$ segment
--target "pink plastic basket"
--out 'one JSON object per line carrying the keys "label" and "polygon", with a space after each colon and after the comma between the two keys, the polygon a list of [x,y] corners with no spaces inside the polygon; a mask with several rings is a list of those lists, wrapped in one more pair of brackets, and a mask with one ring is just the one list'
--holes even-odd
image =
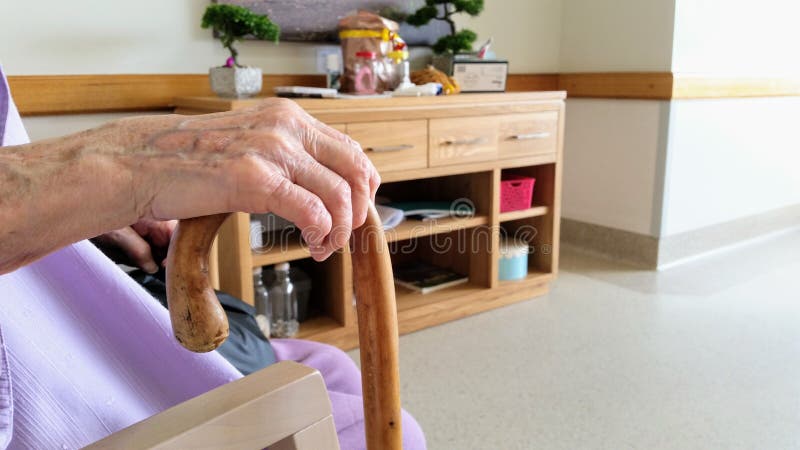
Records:
{"label": "pink plastic basket", "polygon": [[507,174],[502,177],[500,184],[500,212],[506,212],[527,209],[531,207],[535,178],[511,174]]}

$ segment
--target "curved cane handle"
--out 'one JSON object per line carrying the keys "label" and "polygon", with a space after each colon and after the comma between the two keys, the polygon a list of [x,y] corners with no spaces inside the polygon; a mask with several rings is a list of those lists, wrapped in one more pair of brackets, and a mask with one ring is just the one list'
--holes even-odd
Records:
{"label": "curved cane handle", "polygon": [[[398,450],[402,448],[397,312],[390,256],[381,221],[375,208],[371,205],[364,225],[353,232],[351,252],[353,261],[354,287],[356,297],[359,335],[366,438],[369,450]],[[195,352],[206,352],[216,349],[228,337],[228,324],[226,316],[209,281],[208,270],[209,251],[218,230],[229,214],[219,214],[198,218],[181,220],[171,242],[167,262],[167,290],[169,310],[175,337],[186,348]]]}
{"label": "curved cane handle", "polygon": [[215,237],[220,227],[230,214],[227,213],[181,220],[170,242],[167,259],[167,299],[174,336],[187,349],[194,352],[208,352],[216,349],[224,342],[229,333],[227,317],[209,280],[209,253]]}

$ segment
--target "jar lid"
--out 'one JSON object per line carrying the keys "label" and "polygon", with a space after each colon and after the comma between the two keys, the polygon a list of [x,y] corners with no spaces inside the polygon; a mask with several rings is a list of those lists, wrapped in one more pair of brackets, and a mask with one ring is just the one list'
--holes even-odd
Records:
{"label": "jar lid", "polygon": [[499,245],[499,252],[501,257],[508,258],[512,258],[531,253],[529,243],[521,239],[501,237]]}
{"label": "jar lid", "polygon": [[275,265],[275,271],[281,271],[288,272],[290,267],[288,262],[283,262]]}
{"label": "jar lid", "polygon": [[355,54],[357,57],[369,59],[375,59],[376,57],[376,52],[368,51],[360,51]]}

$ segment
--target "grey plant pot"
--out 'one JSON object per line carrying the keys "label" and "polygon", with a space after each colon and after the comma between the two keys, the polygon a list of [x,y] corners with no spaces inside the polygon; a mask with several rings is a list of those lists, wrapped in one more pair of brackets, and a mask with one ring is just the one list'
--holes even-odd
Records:
{"label": "grey plant pot", "polygon": [[212,90],[220,97],[237,98],[249,97],[260,93],[262,86],[262,69],[254,67],[214,67],[209,70],[209,77]]}

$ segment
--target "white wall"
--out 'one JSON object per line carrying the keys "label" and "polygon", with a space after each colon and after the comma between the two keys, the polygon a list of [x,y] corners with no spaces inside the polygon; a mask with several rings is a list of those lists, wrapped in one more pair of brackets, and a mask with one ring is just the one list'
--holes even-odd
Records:
{"label": "white wall", "polygon": [[476,47],[489,38],[493,38],[492,48],[498,56],[509,60],[509,70],[513,73],[554,73],[559,71],[559,62],[561,31],[562,0],[487,0],[485,4],[485,11],[476,18],[465,16],[458,17],[456,21],[459,26],[470,28],[478,33],[478,41]]}
{"label": "white wall", "polygon": [[800,98],[771,98],[674,101],[671,108],[670,129],[662,235],[672,235],[800,203],[800,138],[797,127],[800,116]]}
{"label": "white wall", "polygon": [[[199,23],[204,9],[209,2],[200,0],[144,0],[130,1],[84,0],[80,2],[68,2],[57,0],[40,0],[32,7],[29,1],[3,1],[0,34],[0,59],[7,74],[188,73],[204,73],[210,66],[223,64],[227,55],[208,30],[201,29]],[[479,19],[465,21],[483,38],[494,36],[494,48],[499,55],[511,59],[511,72],[555,72],[558,68],[558,44],[560,33],[560,0],[515,0],[489,2]],[[241,45],[243,62],[263,68],[266,73],[315,73],[315,44],[246,42]]]}
{"label": "white wall", "polygon": [[[200,29],[199,22],[208,1],[196,0],[142,0],[123,2],[100,0],[84,0],[78,3],[55,0],[36,1],[36,14],[31,14],[31,4],[21,1],[5,1],[0,11],[3,20],[0,29],[0,62],[8,75],[57,74],[144,73],[205,73],[210,66],[222,64],[227,55],[208,30]],[[481,40],[493,37],[493,48],[499,56],[510,59],[510,72],[521,73],[557,72],[558,68],[561,0],[511,0],[487,2],[484,12],[477,18],[460,19],[461,23],[477,32]],[[316,69],[315,58],[317,45],[285,42],[278,45],[264,42],[245,42],[240,45],[242,61],[262,68],[267,73],[314,73]],[[65,134],[98,125],[119,115],[98,114],[71,116],[28,117],[24,120],[33,140]],[[418,48],[412,55],[423,59],[426,52]]]}
{"label": "white wall", "polygon": [[651,101],[600,99],[572,99],[567,102],[567,125],[565,132],[564,176],[562,200],[562,213],[567,218],[656,237],[659,233],[662,186],[661,179],[663,159],[662,150],[666,141],[666,126],[669,115],[669,106],[667,101]]}
{"label": "white wall", "polygon": [[800,2],[793,0],[762,0],[758,2],[747,0],[677,0],[672,71],[680,73],[700,73],[733,75],[763,75],[800,74],[800,58],[797,53],[800,42],[800,27],[797,22],[800,17]]}
{"label": "white wall", "polygon": [[[669,115],[669,102],[605,99],[568,99],[563,194],[563,215],[567,218],[656,237],[660,233],[663,162],[666,145],[666,128]],[[562,0],[562,33],[560,49],[560,72],[649,71],[669,71],[671,64],[674,0]]]}
{"label": "white wall", "polygon": [[674,8],[675,0],[562,0],[562,29],[560,67],[560,72],[655,71],[669,71],[671,66]]}
{"label": "white wall", "polygon": [[[800,113],[800,98],[764,98],[756,99],[691,100],[637,102],[626,100],[568,100],[563,208],[565,217],[633,232],[659,237],[695,230],[800,203],[800,143],[796,123]],[[783,0],[766,0],[757,5],[739,0],[621,0],[599,2],[590,0],[564,0],[562,21],[561,72],[650,70],[730,76],[759,75],[773,76],[800,73],[800,58],[795,57],[800,39],[800,28],[795,23],[800,14],[800,3]]]}
{"label": "white wall", "polygon": [[[31,5],[27,2],[3,2],[3,26],[0,30],[0,57],[8,74],[90,74],[113,73],[201,73],[207,71],[208,67],[224,63],[225,53],[219,44],[213,40],[209,31],[200,28],[200,19],[207,2],[195,0],[170,1],[142,0],[124,2],[99,0],[86,0],[79,2],[49,0],[37,2],[35,15],[31,13]],[[243,60],[273,73],[308,73],[314,71],[314,49],[313,45],[254,43],[247,42],[242,46]]]}
{"label": "white wall", "polygon": [[[800,116],[800,97],[781,98],[681,100],[672,102],[665,182],[665,195],[661,235],[672,235],[726,222],[800,203],[800,136],[796,127]],[[738,0],[677,0],[673,72],[719,74],[726,76],[778,76],[800,73],[800,60],[797,56],[800,34],[797,19],[800,15],[800,3],[786,0],[765,0],[757,4]]]}

